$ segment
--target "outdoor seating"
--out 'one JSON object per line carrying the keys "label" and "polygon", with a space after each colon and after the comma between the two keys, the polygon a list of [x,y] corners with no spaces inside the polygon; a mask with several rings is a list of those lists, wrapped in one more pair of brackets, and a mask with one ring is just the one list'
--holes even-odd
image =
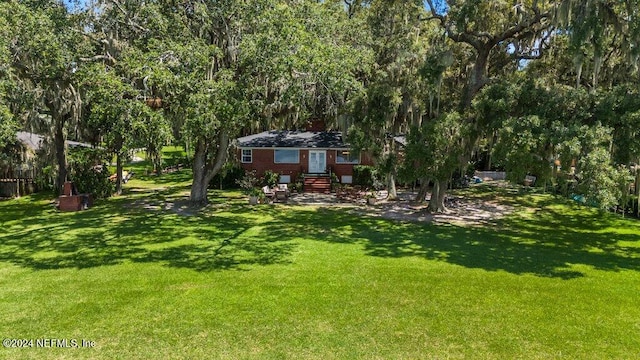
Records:
{"label": "outdoor seating", "polygon": [[267,186],[264,186],[262,189],[264,195],[268,200],[273,201],[276,195],[276,192],[275,192]]}
{"label": "outdoor seating", "polygon": [[282,184],[278,184],[278,191],[284,191],[288,197],[290,194],[290,190],[288,188],[288,184],[284,183],[280,183]]}
{"label": "outdoor seating", "polygon": [[275,199],[278,201],[286,202],[290,194],[287,184],[278,184],[278,186],[275,191]]}
{"label": "outdoor seating", "polygon": [[[123,169],[122,176],[122,182],[125,184],[129,181],[134,174],[133,170],[132,172],[131,172],[124,170]],[[117,179],[117,173],[113,173],[109,178],[110,181],[115,182]]]}

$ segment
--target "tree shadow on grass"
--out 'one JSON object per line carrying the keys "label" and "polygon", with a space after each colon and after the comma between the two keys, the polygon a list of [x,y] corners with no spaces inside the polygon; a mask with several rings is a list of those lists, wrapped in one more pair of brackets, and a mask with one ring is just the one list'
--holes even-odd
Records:
{"label": "tree shadow on grass", "polygon": [[[516,214],[500,220],[491,226],[475,227],[406,223],[354,214],[345,209],[278,206],[247,206],[241,197],[227,198],[220,196],[213,199],[213,206],[185,217],[170,210],[145,208],[130,205],[140,198],[123,197],[109,200],[90,210],[76,213],[58,213],[46,200],[35,198],[0,204],[0,222],[7,231],[0,235],[0,260],[33,269],[89,268],[126,262],[161,264],[168,267],[191,269],[197,271],[230,270],[245,270],[251,267],[290,263],[291,256],[299,241],[307,240],[358,245],[369,256],[388,258],[416,257],[458,265],[468,268],[568,279],[586,276],[573,265],[583,265],[603,271],[640,270],[640,224],[596,212],[564,206],[547,206],[531,214]],[[170,190],[145,195],[146,200],[160,203],[176,198],[177,194]]]}
{"label": "tree shadow on grass", "polygon": [[[570,279],[585,276],[583,272],[573,269],[572,265],[584,265],[604,271],[640,270],[640,226],[634,224],[636,232],[620,233],[612,229],[622,224],[614,217],[587,212],[564,214],[557,210],[545,208],[540,214],[527,218],[513,216],[502,220],[491,227],[462,227],[458,226],[405,223],[371,217],[345,216],[344,210],[320,209],[318,214],[307,212],[299,212],[280,221],[293,225],[287,233],[290,237],[296,232],[319,241],[361,244],[368,255],[388,258],[417,257],[446,262],[466,267],[491,271],[504,271],[515,274],[532,274],[537,276]],[[324,219],[324,228],[304,226],[308,224],[318,223],[318,219]],[[624,222],[628,226],[633,222]]]}
{"label": "tree shadow on grass", "polygon": [[[260,217],[220,216],[209,212],[195,214],[191,216],[180,216],[171,211],[151,210],[134,206],[127,207],[131,200],[122,199],[113,199],[87,211],[72,213],[59,213],[44,201],[24,202],[4,205],[0,211],[0,221],[9,227],[9,232],[0,235],[0,260],[36,270],[70,268],[87,268],[131,262],[144,263],[154,262],[170,267],[193,269],[197,271],[228,270],[242,270],[254,265],[286,264],[295,244],[285,239],[272,238],[261,232]],[[264,217],[274,209],[265,209]],[[19,216],[10,215],[17,212]]]}

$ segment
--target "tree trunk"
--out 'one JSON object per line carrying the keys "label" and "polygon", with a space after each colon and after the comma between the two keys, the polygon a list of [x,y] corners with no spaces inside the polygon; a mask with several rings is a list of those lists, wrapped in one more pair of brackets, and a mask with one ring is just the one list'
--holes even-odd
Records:
{"label": "tree trunk", "polygon": [[416,197],[415,201],[419,203],[424,203],[426,198],[426,194],[428,193],[428,189],[429,179],[427,178],[421,178],[420,181],[420,188]]}
{"label": "tree trunk", "polygon": [[487,171],[491,171],[492,161],[492,154],[494,145],[496,140],[496,139],[495,131],[491,136],[488,149],[487,163],[485,165],[485,170]]}
{"label": "tree trunk", "polygon": [[396,200],[398,196],[397,195],[397,191],[395,181],[395,177],[393,173],[387,175],[387,183],[388,195],[387,199],[390,200]]}
{"label": "tree trunk", "polygon": [[478,52],[473,68],[470,80],[464,92],[462,101],[460,105],[461,113],[464,113],[471,108],[472,102],[477,94],[488,82],[488,61],[491,47],[485,46],[479,49],[476,49]]}
{"label": "tree trunk", "polygon": [[[215,175],[219,172],[226,161],[228,152],[229,142],[229,136],[227,132],[222,131],[218,134],[217,141],[217,146],[211,146],[206,144],[204,139],[199,139],[196,145],[193,163],[193,181],[190,196],[190,202],[195,206],[204,206],[208,203],[207,194],[208,186]],[[207,161],[208,155],[207,153],[208,149],[215,149],[216,152],[215,157],[210,157],[212,160]]]}
{"label": "tree trunk", "polygon": [[54,136],[55,149],[56,153],[56,157],[58,168],[58,174],[56,186],[57,192],[59,194],[61,194],[64,183],[67,179],[67,169],[66,152],[65,145],[64,126],[64,121],[58,120],[56,122],[56,126]]}
{"label": "tree trunk", "polygon": [[438,180],[434,181],[434,185],[428,207],[428,212],[435,213],[446,212],[447,210],[444,204],[448,182],[448,180]]}
{"label": "tree trunk", "polygon": [[638,165],[636,165],[635,170],[636,171],[635,175],[634,194],[635,195],[637,196],[640,195],[640,166]]}
{"label": "tree trunk", "polygon": [[204,187],[205,172],[206,146],[203,141],[198,141],[194,154],[193,165],[193,181],[190,196],[190,202],[195,206],[203,206],[207,204],[207,190],[205,185]]}
{"label": "tree trunk", "polygon": [[116,187],[115,191],[116,195],[120,195],[122,194],[123,172],[122,160],[121,151],[116,152]]}
{"label": "tree trunk", "polygon": [[193,206],[201,207],[207,205],[208,201],[207,196],[207,184],[205,184],[204,178],[200,177],[198,178],[194,178],[190,194],[190,201]]}

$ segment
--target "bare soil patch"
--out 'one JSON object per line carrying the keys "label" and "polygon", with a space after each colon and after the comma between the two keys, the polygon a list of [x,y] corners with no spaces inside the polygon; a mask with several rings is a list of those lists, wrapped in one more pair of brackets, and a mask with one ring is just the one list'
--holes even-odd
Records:
{"label": "bare soil patch", "polygon": [[[401,221],[442,223],[470,226],[471,225],[485,225],[490,224],[501,218],[514,212],[515,208],[510,205],[502,204],[497,201],[484,198],[456,196],[448,195],[445,201],[447,209],[445,213],[432,214],[427,209],[427,203],[419,203],[415,202],[416,193],[409,191],[399,192],[398,200],[389,201],[381,199],[374,205],[367,206],[366,210],[361,208],[358,213],[376,216],[389,219]],[[429,199],[430,195],[429,193],[426,198]]]}

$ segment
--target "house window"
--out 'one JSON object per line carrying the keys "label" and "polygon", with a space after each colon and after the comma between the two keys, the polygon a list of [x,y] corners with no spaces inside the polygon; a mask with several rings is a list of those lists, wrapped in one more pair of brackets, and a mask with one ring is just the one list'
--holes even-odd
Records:
{"label": "house window", "polygon": [[252,149],[243,149],[242,152],[242,157],[241,162],[244,163],[252,163]]}
{"label": "house window", "polygon": [[274,150],[274,163],[288,163],[295,164],[299,163],[299,150],[279,149]]}
{"label": "house window", "polygon": [[352,152],[348,150],[337,150],[336,153],[336,163],[357,164],[359,163],[359,157]]}

